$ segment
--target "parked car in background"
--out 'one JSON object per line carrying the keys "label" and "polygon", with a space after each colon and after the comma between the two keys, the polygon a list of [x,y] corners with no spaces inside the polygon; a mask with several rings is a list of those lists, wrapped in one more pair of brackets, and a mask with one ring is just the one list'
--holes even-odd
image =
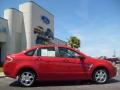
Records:
{"label": "parked car in background", "polygon": [[120,58],[114,57],[112,58],[106,58],[106,60],[111,61],[111,62],[116,64],[120,64]]}
{"label": "parked car in background", "polygon": [[98,58],[101,59],[107,60],[113,63],[114,64],[120,64],[120,58],[116,57],[113,57],[109,58],[105,56],[102,56]]}
{"label": "parked car in background", "polygon": [[90,57],[84,54],[78,50],[72,48],[67,46],[45,45],[44,46],[38,45],[40,46],[35,46],[31,48],[15,54],[7,55],[5,64],[4,65],[4,72],[6,76],[13,78],[17,78],[18,81],[20,85],[28,87],[29,86],[33,85],[33,84],[36,80],[40,80],[45,81],[52,80],[91,80],[95,82],[96,83],[102,84],[107,82],[110,79],[115,76],[116,76],[117,69],[108,61],[106,60],[101,60]]}

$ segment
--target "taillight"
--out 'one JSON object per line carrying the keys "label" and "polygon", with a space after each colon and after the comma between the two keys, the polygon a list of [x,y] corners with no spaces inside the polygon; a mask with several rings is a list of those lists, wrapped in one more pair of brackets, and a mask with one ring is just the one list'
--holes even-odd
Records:
{"label": "taillight", "polygon": [[6,59],[7,62],[12,62],[13,60],[13,58],[9,56],[7,56]]}

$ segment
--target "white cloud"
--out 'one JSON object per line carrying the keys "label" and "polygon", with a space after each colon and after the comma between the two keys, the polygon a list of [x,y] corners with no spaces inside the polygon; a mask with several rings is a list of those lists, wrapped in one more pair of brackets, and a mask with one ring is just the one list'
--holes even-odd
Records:
{"label": "white cloud", "polygon": [[[80,37],[81,42],[81,46],[80,50],[81,50],[87,54],[88,55],[97,57],[102,56],[106,56],[111,57],[113,54],[114,49],[120,49],[120,43],[118,42],[120,37],[120,36],[114,35],[108,32],[108,35],[106,31],[106,33],[98,33],[97,34],[97,30],[94,34],[92,30],[91,33],[88,33],[87,29],[85,32],[83,27],[83,29],[81,28],[74,28],[76,29],[71,29],[69,33],[71,34],[69,35],[73,35],[78,37],[79,39]],[[118,50],[116,50],[117,54],[116,52],[117,56],[120,56],[120,51]],[[102,32],[103,31],[98,31],[98,32]]]}

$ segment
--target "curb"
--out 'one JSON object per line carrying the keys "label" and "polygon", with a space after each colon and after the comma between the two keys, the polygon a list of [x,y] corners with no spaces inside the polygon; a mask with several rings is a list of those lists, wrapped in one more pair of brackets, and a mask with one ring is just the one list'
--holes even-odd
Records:
{"label": "curb", "polygon": [[0,78],[4,78],[5,76],[3,72],[0,72]]}
{"label": "curb", "polygon": [[5,78],[5,76],[0,76],[0,78]]}

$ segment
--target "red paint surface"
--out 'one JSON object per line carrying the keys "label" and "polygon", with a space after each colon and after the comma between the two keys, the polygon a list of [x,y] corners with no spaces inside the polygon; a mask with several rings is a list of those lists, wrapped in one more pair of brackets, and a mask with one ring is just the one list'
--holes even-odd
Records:
{"label": "red paint surface", "polygon": [[[108,72],[109,73],[109,77],[111,78],[115,76],[117,71],[116,72],[116,68],[108,61],[104,60],[99,60],[85,55],[78,50],[76,50],[72,48],[65,46],[36,46],[32,48],[16,54],[7,55],[5,64],[4,65],[4,71],[5,75],[9,77],[16,78],[20,70],[25,68],[29,68],[35,71],[37,75],[37,79],[40,80],[88,80],[92,79],[92,75],[95,69],[101,67],[105,68]],[[81,55],[83,55],[85,58],[86,59],[82,60],[79,58],[72,58],[54,57],[50,57],[32,56],[26,56],[24,53],[35,48],[43,48],[45,47],[56,47],[56,48],[60,47],[67,48],[73,50]],[[10,58],[14,59],[10,61]]]}

